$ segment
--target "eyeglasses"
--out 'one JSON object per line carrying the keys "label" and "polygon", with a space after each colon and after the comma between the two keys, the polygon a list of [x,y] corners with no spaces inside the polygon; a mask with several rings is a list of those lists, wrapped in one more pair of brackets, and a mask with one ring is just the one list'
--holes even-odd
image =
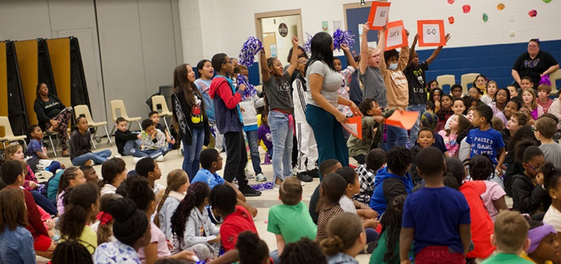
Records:
{"label": "eyeglasses", "polygon": [[537,172],[540,170],[541,166],[535,167],[531,166],[530,164],[526,163],[527,166],[533,170]]}
{"label": "eyeglasses", "polygon": [[302,60],[304,61],[300,61],[297,63],[301,64],[305,64],[309,61],[305,60]]}

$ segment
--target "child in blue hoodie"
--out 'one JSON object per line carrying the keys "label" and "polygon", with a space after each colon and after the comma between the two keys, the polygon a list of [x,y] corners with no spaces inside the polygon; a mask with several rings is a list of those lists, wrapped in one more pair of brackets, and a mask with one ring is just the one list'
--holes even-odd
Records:
{"label": "child in blue hoodie", "polygon": [[387,203],[396,197],[403,194],[410,194],[414,186],[411,178],[408,172],[409,167],[412,162],[412,155],[410,150],[405,147],[394,147],[388,152],[386,160],[387,162],[387,166],[377,172],[374,185],[375,185],[373,194],[370,201],[370,207],[381,215],[386,211]]}

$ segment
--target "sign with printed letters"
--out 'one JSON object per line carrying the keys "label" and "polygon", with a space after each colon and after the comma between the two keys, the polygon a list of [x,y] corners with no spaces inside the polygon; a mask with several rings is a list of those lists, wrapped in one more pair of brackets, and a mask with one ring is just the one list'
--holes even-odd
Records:
{"label": "sign with printed letters", "polygon": [[446,46],[446,39],[444,25],[444,20],[417,20],[417,27],[419,39],[419,47],[434,46]]}
{"label": "sign with printed letters", "polygon": [[371,7],[368,20],[370,27],[371,30],[380,30],[387,24],[390,7],[391,3],[389,2],[381,2],[373,1]]}
{"label": "sign with printed letters", "polygon": [[407,36],[404,25],[402,20],[395,21],[387,23],[387,28],[385,34],[386,42],[386,46],[385,51],[390,50],[406,46],[408,46]]}

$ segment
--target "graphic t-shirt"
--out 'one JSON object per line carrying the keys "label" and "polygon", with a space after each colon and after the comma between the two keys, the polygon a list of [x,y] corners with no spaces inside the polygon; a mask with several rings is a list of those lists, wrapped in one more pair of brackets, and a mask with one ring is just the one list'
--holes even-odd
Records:
{"label": "graphic t-shirt", "polygon": [[282,77],[278,77],[271,75],[269,80],[263,82],[263,88],[267,96],[268,102],[269,102],[270,110],[276,109],[280,109],[285,110],[292,112],[294,107],[293,104],[291,88],[289,84],[289,81],[291,77],[288,72],[285,72]]}
{"label": "graphic t-shirt", "polygon": [[541,77],[540,75],[550,67],[559,63],[554,58],[550,53],[543,51],[539,51],[534,59],[531,58],[528,52],[525,52],[518,57],[513,66],[514,70],[518,71],[520,77],[529,76],[532,80],[534,84],[534,89],[537,89]]}
{"label": "graphic t-shirt", "polygon": [[426,104],[427,100],[426,84],[425,77],[425,71],[429,70],[428,63],[425,61],[415,66],[410,66],[405,69],[404,72],[408,82],[409,96],[409,105],[416,104]]}
{"label": "graphic t-shirt", "polygon": [[205,108],[206,114],[210,122],[215,122],[215,117],[214,104],[213,99],[210,98],[209,92],[210,88],[211,80],[209,80],[197,79],[194,83],[202,94],[204,102],[205,102]]}
{"label": "graphic t-shirt", "polygon": [[497,164],[497,152],[505,146],[501,134],[497,131],[492,128],[485,131],[482,131],[478,128],[469,131],[465,141],[470,145],[470,158],[476,155],[486,154],[490,157],[494,164]]}
{"label": "graphic t-shirt", "polygon": [[262,140],[269,151],[270,148],[271,150],[273,146],[272,143],[272,137],[271,133],[270,128],[269,126],[262,124],[258,129],[258,140]]}

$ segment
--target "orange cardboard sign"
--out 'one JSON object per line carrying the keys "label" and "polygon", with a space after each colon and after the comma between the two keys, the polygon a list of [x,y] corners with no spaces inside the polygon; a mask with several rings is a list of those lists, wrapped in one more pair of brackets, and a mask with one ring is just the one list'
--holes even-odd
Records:
{"label": "orange cardboard sign", "polygon": [[444,25],[444,20],[417,20],[417,27],[419,39],[419,47],[434,46],[446,46],[446,41]]}
{"label": "orange cardboard sign", "polygon": [[362,121],[360,116],[356,116],[354,117],[348,118],[346,123],[341,123],[343,127],[344,128],[350,133],[356,137],[362,140]]}
{"label": "orange cardboard sign", "polygon": [[380,30],[387,24],[390,7],[391,3],[389,2],[381,2],[373,1],[371,7],[368,20],[370,27],[371,30]]}
{"label": "orange cardboard sign", "polygon": [[388,22],[385,35],[386,41],[386,51],[406,46],[408,46],[408,41],[406,31],[402,20],[397,21]]}
{"label": "orange cardboard sign", "polygon": [[385,120],[385,124],[388,125],[394,126],[406,129],[406,130],[410,130],[416,122],[418,117],[419,113],[414,111],[403,111],[395,110],[393,114]]}

